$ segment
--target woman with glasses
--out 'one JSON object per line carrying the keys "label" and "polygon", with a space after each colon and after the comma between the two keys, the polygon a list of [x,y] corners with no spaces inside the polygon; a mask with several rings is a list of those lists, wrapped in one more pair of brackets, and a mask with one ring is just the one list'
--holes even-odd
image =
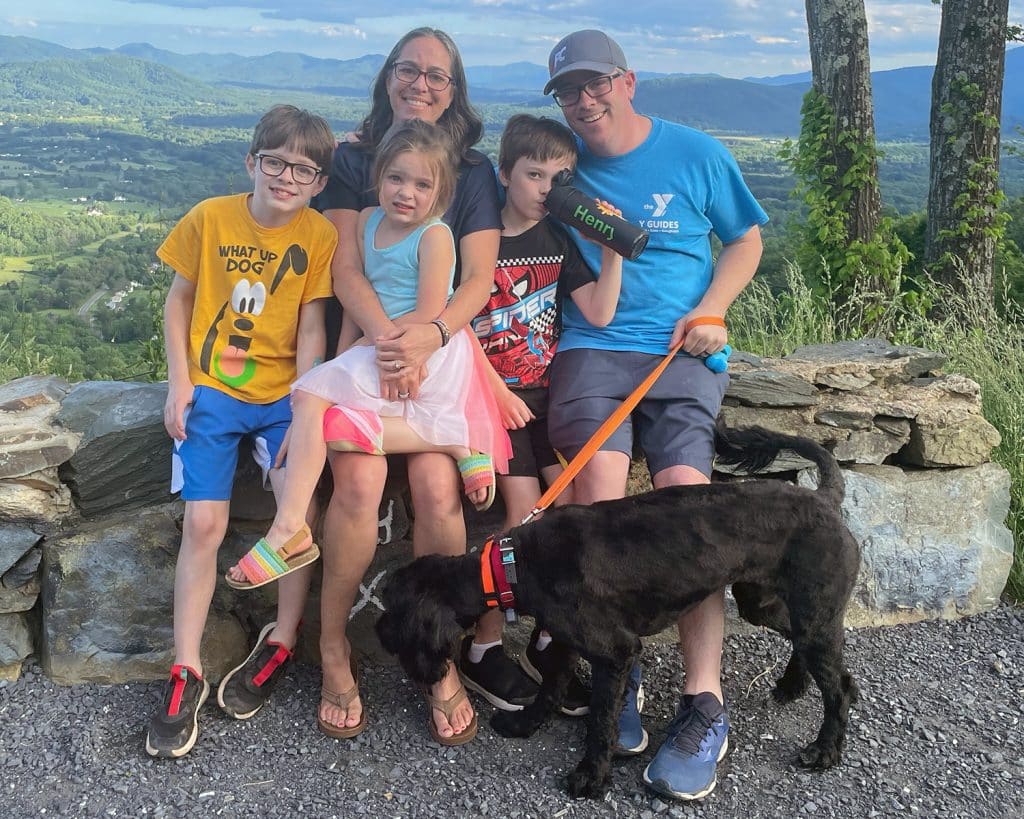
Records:
{"label": "woman with glasses", "polygon": [[[339,247],[333,266],[334,287],[347,317],[369,338],[375,340],[383,398],[416,397],[426,359],[471,321],[489,297],[501,226],[496,180],[487,157],[472,148],[484,131],[481,120],[469,103],[463,62],[450,36],[436,29],[418,28],[403,36],[389,54],[373,85],[371,110],[354,135],[355,140],[342,143],[336,151],[327,187],[317,203],[339,232]],[[436,321],[398,328],[388,319],[364,273],[358,252],[357,221],[360,210],[379,204],[370,172],[375,155],[392,128],[414,118],[436,124],[448,134],[461,161],[454,199],[443,218],[452,230],[457,252],[454,295]],[[379,507],[387,474],[386,459],[340,452],[331,461],[335,490],[326,514],[323,540],[322,633],[323,696],[317,721],[322,731],[336,737],[355,736],[366,724],[351,663],[346,628],[350,612],[377,545]],[[410,488],[416,513],[414,553],[462,554],[466,547],[466,530],[462,515],[461,482],[450,458],[432,452],[407,457]],[[456,737],[471,725],[475,712],[464,697],[449,717],[437,708],[430,714],[441,737]],[[431,692],[439,701],[460,697],[461,683],[454,668]],[[519,669],[509,662],[513,674]]]}

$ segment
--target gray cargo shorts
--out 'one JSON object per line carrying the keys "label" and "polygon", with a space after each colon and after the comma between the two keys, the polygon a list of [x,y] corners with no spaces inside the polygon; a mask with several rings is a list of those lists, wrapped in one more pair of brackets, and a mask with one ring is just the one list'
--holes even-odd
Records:
{"label": "gray cargo shorts", "polygon": [[[702,361],[679,352],[631,414],[601,446],[601,450],[624,452],[631,457],[636,442],[644,453],[652,476],[672,466],[689,466],[710,477],[714,452],[714,426],[729,379],[727,373],[713,373]],[[557,353],[551,365],[548,427],[552,446],[569,461],[574,457],[604,421],[662,360],[663,356],[644,353],[578,348]]]}

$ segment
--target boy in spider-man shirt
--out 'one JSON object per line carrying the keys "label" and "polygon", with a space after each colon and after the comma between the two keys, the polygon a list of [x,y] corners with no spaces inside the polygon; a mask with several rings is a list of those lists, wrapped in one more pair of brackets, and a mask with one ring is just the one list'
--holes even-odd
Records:
{"label": "boy in spider-man shirt", "polygon": [[[499,178],[507,193],[502,215],[503,228],[490,299],[471,324],[492,367],[492,385],[514,450],[508,473],[497,478],[506,511],[504,530],[519,524],[540,499],[542,483],[551,484],[562,468],[547,436],[548,369],[556,350],[561,300],[569,295],[589,323],[602,328],[613,318],[621,284],[622,256],[604,248],[599,276],[594,275],[565,231],[548,217],[544,204],[556,174],[575,165],[577,144],[570,130],[555,120],[522,114],[508,120],[499,149]],[[501,644],[502,614],[496,610],[478,621],[475,637],[464,638],[460,668],[464,683],[499,708],[518,711],[536,692],[534,685],[509,686]],[[536,630],[519,664],[538,683],[544,675],[544,650],[551,638]],[[573,715],[586,714],[589,695],[577,682],[571,686],[562,710]]]}

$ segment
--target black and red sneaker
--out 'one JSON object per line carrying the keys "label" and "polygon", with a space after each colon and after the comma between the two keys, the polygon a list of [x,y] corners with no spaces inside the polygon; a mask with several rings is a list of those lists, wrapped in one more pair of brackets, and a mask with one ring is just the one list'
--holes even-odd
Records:
{"label": "black and red sneaker", "polygon": [[170,677],[165,689],[161,709],[151,719],[146,738],[146,751],[152,757],[176,758],[187,754],[195,744],[198,734],[198,712],[210,694],[210,685],[193,668],[179,664],[172,666]]}
{"label": "black and red sneaker", "polygon": [[243,720],[253,717],[267,702],[293,656],[292,650],[277,642],[267,639],[277,624],[272,621],[262,629],[252,651],[244,661],[225,675],[217,689],[217,701],[220,708],[235,719]]}

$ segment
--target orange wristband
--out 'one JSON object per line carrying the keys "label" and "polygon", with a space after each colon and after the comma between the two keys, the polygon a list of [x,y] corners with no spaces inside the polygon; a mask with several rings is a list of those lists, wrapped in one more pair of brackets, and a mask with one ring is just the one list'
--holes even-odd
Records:
{"label": "orange wristband", "polygon": [[726,328],[726,324],[723,318],[718,316],[708,315],[706,316],[698,316],[688,321],[684,326],[684,332],[688,332],[694,327],[704,325],[711,325]]}

